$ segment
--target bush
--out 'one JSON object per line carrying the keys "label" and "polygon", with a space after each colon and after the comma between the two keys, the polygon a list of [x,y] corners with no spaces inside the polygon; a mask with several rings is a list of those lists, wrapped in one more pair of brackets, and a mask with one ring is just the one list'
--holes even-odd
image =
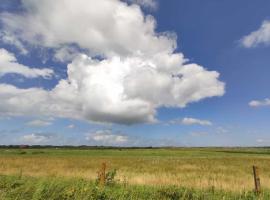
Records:
{"label": "bush", "polygon": [[[116,169],[112,169],[114,170],[108,171],[105,175],[105,186],[110,186],[114,185],[119,181],[115,179],[115,178],[117,174],[117,170]],[[98,176],[95,182],[97,184],[95,185],[100,184],[101,179],[101,175],[99,173]]]}
{"label": "bush", "polygon": [[115,179],[117,172],[117,170],[115,169],[112,170],[107,172],[105,176],[105,184],[108,185],[114,185],[116,184],[118,180]]}

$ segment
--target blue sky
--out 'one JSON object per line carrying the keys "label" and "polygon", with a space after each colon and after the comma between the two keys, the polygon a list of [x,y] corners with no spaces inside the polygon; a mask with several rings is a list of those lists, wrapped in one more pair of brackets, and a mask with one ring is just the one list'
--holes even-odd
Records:
{"label": "blue sky", "polygon": [[[188,0],[153,1],[155,0],[102,1],[97,5],[85,0],[72,3],[62,0],[57,3],[51,0],[41,0],[39,4],[29,0],[21,1],[17,0],[11,1],[3,0],[0,6],[0,96],[2,100],[0,107],[0,144],[42,144],[65,145],[103,145],[126,146],[263,146],[270,145],[269,123],[270,103],[269,85],[270,43],[270,2],[266,0],[256,1],[248,0],[208,1]],[[106,9],[105,15],[97,11]]]}

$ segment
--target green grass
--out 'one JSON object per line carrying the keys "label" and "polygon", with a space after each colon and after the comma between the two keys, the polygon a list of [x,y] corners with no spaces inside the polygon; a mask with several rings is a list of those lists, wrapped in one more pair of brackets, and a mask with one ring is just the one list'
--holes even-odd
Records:
{"label": "green grass", "polygon": [[[171,199],[167,196],[173,196],[180,197],[184,195],[186,199],[256,199],[253,193],[254,183],[252,171],[252,166],[255,165],[259,167],[262,188],[265,192],[261,198],[269,199],[270,181],[270,148],[187,148],[141,149],[52,149],[0,149],[0,172],[1,178],[0,199],[22,199],[19,195],[30,195],[32,199],[43,199],[38,196],[40,191],[46,193],[46,190],[50,191],[47,195],[65,195],[65,191],[70,191],[73,185],[77,186],[71,190],[76,190],[75,194],[77,199],[90,199],[91,195],[106,195],[113,199],[144,199],[148,196],[154,199]],[[116,179],[119,180],[117,185],[105,188],[105,190],[98,189],[93,183],[97,176],[97,172],[100,168],[102,162],[106,162],[109,169],[117,169],[117,174]],[[88,189],[84,193],[82,190],[84,184]],[[57,199],[56,197],[45,198],[48,199]],[[66,199],[61,196],[58,199]],[[129,193],[131,196],[126,197]]]}
{"label": "green grass", "polygon": [[226,156],[224,157],[245,156],[270,156],[270,148],[168,148],[146,149],[124,149],[126,148],[120,149],[63,149],[51,148],[49,149],[0,149],[0,156],[14,156],[18,155],[37,156],[43,155],[48,156],[69,156],[67,157],[74,156],[94,156],[101,157],[111,156],[115,157],[119,156],[124,157],[128,156],[129,157],[135,156],[140,157],[151,157],[155,156],[162,157],[197,157],[219,157]]}
{"label": "green grass", "polygon": [[214,188],[207,190],[202,190],[188,189],[181,187],[161,187],[139,186],[135,186],[120,184],[110,186],[100,187],[93,182],[82,179],[45,178],[36,178],[13,176],[0,176],[0,200],[42,200],[46,199],[53,200],[86,200],[91,199],[96,200],[100,199],[121,200],[137,199],[144,200],[161,200],[165,199],[198,200],[217,200],[236,199],[234,200],[270,199],[270,195],[269,191],[265,191],[260,195],[255,195],[252,191],[248,192],[235,193],[231,192],[216,190]]}

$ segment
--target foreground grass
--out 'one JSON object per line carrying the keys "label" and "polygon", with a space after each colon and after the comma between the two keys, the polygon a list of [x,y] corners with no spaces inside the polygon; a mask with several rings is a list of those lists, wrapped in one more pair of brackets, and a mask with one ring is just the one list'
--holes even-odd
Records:
{"label": "foreground grass", "polygon": [[163,200],[170,199],[175,200],[179,199],[184,200],[229,200],[233,199],[237,200],[270,199],[270,195],[269,191],[264,191],[260,196],[256,195],[252,192],[227,192],[213,189],[207,190],[186,189],[181,187],[162,187],[140,186],[132,186],[125,184],[116,184],[111,186],[101,187],[98,186],[93,182],[82,179],[52,178],[37,178],[14,176],[0,176],[0,200],[41,200],[45,199],[56,200],[103,200],[107,199],[114,200],[127,200],[132,199],[137,200]]}
{"label": "foreground grass", "polygon": [[230,149],[222,148],[178,148],[176,149],[94,149],[89,150],[67,149],[0,149],[0,174],[9,175],[21,174],[25,176],[50,178],[51,177],[81,178],[88,180],[94,180],[97,176],[97,172],[102,162],[106,162],[110,169],[117,169],[117,178],[122,182],[126,182],[131,185],[143,185],[160,187],[174,185],[178,187],[192,188],[198,190],[205,190],[213,187],[219,190],[237,192],[251,191],[254,187],[252,172],[252,166],[255,165],[259,166],[262,186],[265,189],[270,189],[270,148],[234,148]]}

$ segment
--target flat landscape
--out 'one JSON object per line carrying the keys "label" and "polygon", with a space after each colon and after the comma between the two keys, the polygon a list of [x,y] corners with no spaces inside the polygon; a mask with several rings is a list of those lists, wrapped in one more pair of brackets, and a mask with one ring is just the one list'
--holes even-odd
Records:
{"label": "flat landscape", "polygon": [[270,90],[270,0],[255,1],[251,0],[126,0],[0,0],[0,200],[270,200]]}
{"label": "flat landscape", "polygon": [[[179,148],[135,149],[65,149],[48,148],[50,149],[0,149],[0,169],[1,179],[0,192],[3,199],[9,199],[4,195],[12,195],[12,188],[7,188],[13,183],[19,180],[25,180],[18,187],[24,190],[33,190],[30,186],[26,187],[25,184],[39,185],[40,181],[47,182],[59,182],[74,185],[79,181],[89,184],[94,183],[98,176],[102,163],[106,162],[107,172],[116,169],[116,174],[114,180],[118,188],[132,188],[133,192],[140,188],[147,188],[153,190],[163,189],[177,191],[184,188],[188,191],[190,190],[198,191],[202,194],[206,194],[206,191],[219,191],[218,194],[225,194],[224,199],[229,194],[244,195],[253,195],[254,185],[252,166],[256,165],[259,170],[262,188],[264,195],[267,195],[270,188],[270,148]],[[16,190],[14,194],[19,195],[20,199],[22,194]],[[178,199],[171,196],[167,197],[163,199]],[[197,199],[194,197],[186,199]],[[151,195],[156,194],[153,191]],[[114,192],[119,191],[114,189]]]}

